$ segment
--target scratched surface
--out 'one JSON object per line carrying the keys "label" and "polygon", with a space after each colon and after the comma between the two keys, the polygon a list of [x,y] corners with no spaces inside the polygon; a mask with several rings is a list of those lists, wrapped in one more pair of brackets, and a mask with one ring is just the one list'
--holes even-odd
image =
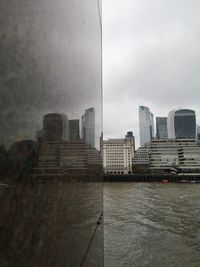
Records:
{"label": "scratched surface", "polygon": [[[0,185],[0,262],[2,267],[13,266],[18,267],[36,266],[40,267],[55,266],[79,266],[83,259],[91,238],[97,225],[98,220],[103,208],[102,191],[102,183],[73,183],[53,182],[55,183],[23,184],[14,185],[9,188],[6,188]],[[98,227],[87,254],[83,266],[103,266],[103,226],[102,222]]]}

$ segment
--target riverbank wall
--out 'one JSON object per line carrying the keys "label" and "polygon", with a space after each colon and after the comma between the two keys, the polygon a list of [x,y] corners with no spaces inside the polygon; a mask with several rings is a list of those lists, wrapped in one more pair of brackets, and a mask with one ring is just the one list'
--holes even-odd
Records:
{"label": "riverbank wall", "polygon": [[163,174],[165,175],[159,174],[131,174],[127,175],[104,175],[103,177],[103,181],[106,182],[195,182],[200,183],[200,174],[198,175],[192,175],[194,174],[188,175],[173,175],[167,174],[169,175]]}

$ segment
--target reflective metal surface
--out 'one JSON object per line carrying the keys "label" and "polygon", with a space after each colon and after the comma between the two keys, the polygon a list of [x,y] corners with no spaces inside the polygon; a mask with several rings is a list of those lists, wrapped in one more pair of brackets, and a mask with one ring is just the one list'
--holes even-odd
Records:
{"label": "reflective metal surface", "polygon": [[[85,0],[35,0],[1,0],[0,6],[0,125],[0,241],[0,267],[20,266],[103,266],[103,220],[102,216],[103,206],[103,195],[101,178],[100,138],[102,134],[102,115],[101,30],[101,1]],[[93,111],[93,120],[86,118],[87,125],[81,124],[81,118],[89,108]],[[81,129],[85,127],[86,136],[81,135]]]}

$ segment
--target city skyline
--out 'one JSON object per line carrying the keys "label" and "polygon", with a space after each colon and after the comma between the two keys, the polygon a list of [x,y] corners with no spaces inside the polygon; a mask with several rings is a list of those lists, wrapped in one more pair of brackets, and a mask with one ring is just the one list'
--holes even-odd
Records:
{"label": "city skyline", "polygon": [[138,106],[143,105],[151,108],[152,113],[156,116],[166,117],[169,111],[175,108],[187,108],[196,110],[197,125],[200,121],[199,96],[200,80],[199,75],[200,61],[198,60],[200,56],[199,47],[200,43],[199,36],[200,28],[198,11],[200,6],[200,3],[193,1],[159,1],[127,0],[125,5],[123,0],[103,1],[103,60],[104,94],[104,138],[123,137],[124,131],[132,130],[136,138],[136,144],[139,145],[139,129]]}
{"label": "city skyline", "polygon": [[[191,110],[193,111],[191,108],[172,108],[172,110],[168,110],[168,112],[164,115],[166,116],[162,116],[159,114],[154,114],[154,112],[152,112],[151,107],[143,106],[138,106],[137,110],[138,120],[138,125],[136,125],[136,128],[127,129],[129,130],[127,131],[132,131],[134,136],[135,136],[135,140],[136,148],[138,148],[142,146],[141,144],[140,135],[140,127],[139,118],[140,108],[142,107],[146,108],[149,112],[149,114],[153,115],[153,128],[154,135],[151,137],[157,138],[157,130],[156,119],[159,118],[165,118],[167,119],[169,114],[173,111],[175,112],[181,110]],[[113,136],[108,136],[104,134],[104,140],[115,138],[123,138],[123,132],[121,136],[121,131],[118,131],[120,132],[116,132]],[[198,121],[196,120],[196,132],[198,127]],[[194,110],[195,114],[195,116],[197,119],[197,115],[196,110]],[[124,128],[120,128],[124,131],[128,130],[125,128]],[[138,135],[134,134],[138,132]],[[149,137],[150,139],[150,134]]]}

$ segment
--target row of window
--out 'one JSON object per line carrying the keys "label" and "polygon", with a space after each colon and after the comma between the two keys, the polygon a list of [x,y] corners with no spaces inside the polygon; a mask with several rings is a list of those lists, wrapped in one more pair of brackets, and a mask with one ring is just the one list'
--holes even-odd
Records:
{"label": "row of window", "polygon": [[[118,171],[119,172],[113,171],[115,172],[110,171],[112,172],[105,172],[108,174],[124,174],[123,170],[122,172]],[[131,174],[131,171],[128,171],[128,174]]]}

